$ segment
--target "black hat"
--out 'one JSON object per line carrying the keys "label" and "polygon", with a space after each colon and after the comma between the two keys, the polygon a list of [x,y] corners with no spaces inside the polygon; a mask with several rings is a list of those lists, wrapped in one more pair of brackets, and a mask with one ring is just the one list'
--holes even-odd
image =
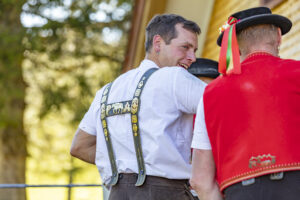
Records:
{"label": "black hat", "polygon": [[[254,25],[265,24],[272,24],[280,28],[283,36],[287,31],[288,33],[292,26],[292,22],[287,18],[283,16],[275,14],[272,14],[271,10],[269,8],[265,7],[255,7],[257,8],[253,8],[245,10],[235,13],[230,16],[239,20],[236,24],[236,33],[237,33],[243,29]],[[217,43],[220,47],[222,40],[224,31],[219,36],[217,40]]]}
{"label": "black hat", "polygon": [[195,62],[191,64],[191,66],[186,70],[192,74],[196,76],[200,76],[207,77],[215,78],[219,76],[218,67],[218,62],[217,62],[213,60],[202,58],[197,58]]}

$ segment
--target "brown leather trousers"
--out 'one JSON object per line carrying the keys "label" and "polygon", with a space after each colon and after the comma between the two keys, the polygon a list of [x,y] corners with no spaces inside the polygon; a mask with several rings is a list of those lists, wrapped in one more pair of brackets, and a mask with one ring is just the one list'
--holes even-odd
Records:
{"label": "brown leather trousers", "polygon": [[168,179],[160,177],[152,176],[147,176],[145,182],[142,186],[136,187],[135,185],[137,178],[137,174],[120,174],[118,183],[114,186],[112,188],[110,193],[109,200],[194,200],[198,198],[193,197],[189,190],[187,186],[188,180],[180,180]]}

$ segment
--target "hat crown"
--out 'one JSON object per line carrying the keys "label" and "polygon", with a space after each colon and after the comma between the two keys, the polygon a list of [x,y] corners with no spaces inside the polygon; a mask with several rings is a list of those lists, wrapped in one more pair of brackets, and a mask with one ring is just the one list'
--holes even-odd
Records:
{"label": "hat crown", "polygon": [[[236,33],[240,32],[242,30],[251,26],[253,26],[263,24],[271,24],[276,26],[280,28],[281,30],[282,35],[283,35],[290,31],[290,30],[292,26],[292,22],[287,18],[283,16],[275,14],[272,14],[271,10],[269,8],[265,7],[254,7],[256,8],[252,8],[237,12],[230,16],[229,19],[232,20],[231,17],[233,17],[237,19],[234,24],[236,24]],[[217,43],[220,47],[221,45],[224,31],[223,33],[222,31],[217,40]],[[229,23],[228,21],[227,24]]]}
{"label": "hat crown", "polygon": [[265,7],[255,7],[257,8],[253,8],[245,10],[235,13],[232,15],[231,16],[239,20],[243,20],[243,19],[258,15],[267,14],[272,14],[271,10],[269,8]]}

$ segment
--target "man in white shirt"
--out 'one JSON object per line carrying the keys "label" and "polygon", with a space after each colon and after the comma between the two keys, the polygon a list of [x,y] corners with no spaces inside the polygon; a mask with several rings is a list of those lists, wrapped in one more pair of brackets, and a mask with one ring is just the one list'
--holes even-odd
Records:
{"label": "man in white shirt", "polygon": [[181,200],[194,198],[190,195],[185,184],[191,175],[190,154],[190,148],[192,136],[192,130],[193,116],[196,112],[198,103],[203,93],[206,84],[189,73],[185,70],[196,60],[195,55],[197,48],[197,35],[201,32],[197,24],[177,15],[156,15],[149,23],[146,29],[146,56],[138,68],[129,71],[117,78],[112,84],[108,84],[98,91],[94,100],[81,122],[73,140],[71,151],[71,155],[90,163],[97,165],[104,184],[111,187],[110,200],[126,199],[131,200],[149,199],[154,200],[164,199]]}

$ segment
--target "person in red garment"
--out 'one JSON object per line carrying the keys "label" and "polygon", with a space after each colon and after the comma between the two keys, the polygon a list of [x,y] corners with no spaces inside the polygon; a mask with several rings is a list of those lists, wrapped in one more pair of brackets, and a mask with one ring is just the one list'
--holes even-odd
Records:
{"label": "person in red garment", "polygon": [[[217,42],[221,47],[219,65],[219,70],[223,74],[206,87],[203,98],[198,106],[192,147],[198,149],[193,151],[193,165],[192,176],[190,181],[192,186],[197,192],[201,200],[213,199],[240,200],[295,200],[300,198],[300,133],[300,61],[279,58],[279,48],[282,36],[288,32],[292,25],[291,21],[285,17],[271,13],[270,9],[263,7],[259,7],[241,11],[231,15]],[[233,66],[227,65],[229,60],[233,61]]]}

